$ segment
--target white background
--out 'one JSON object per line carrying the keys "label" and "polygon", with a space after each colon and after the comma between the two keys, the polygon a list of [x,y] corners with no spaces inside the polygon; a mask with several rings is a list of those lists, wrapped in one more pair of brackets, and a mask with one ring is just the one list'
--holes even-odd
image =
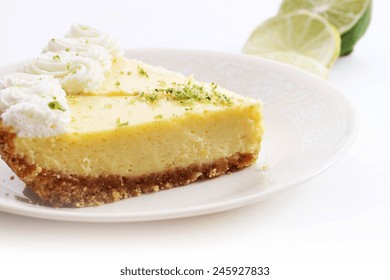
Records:
{"label": "white background", "polygon": [[[351,56],[340,59],[332,70],[329,82],[346,95],[360,112],[360,130],[358,138],[349,154],[320,176],[305,184],[266,201],[247,207],[223,213],[185,219],[144,223],[92,224],[48,221],[17,216],[0,212],[0,279],[147,279],[147,277],[119,277],[119,269],[126,267],[151,267],[167,266],[196,267],[208,269],[218,265],[270,266],[272,275],[263,279],[390,279],[390,272],[387,268],[390,262],[390,84],[389,21],[390,1],[375,0],[373,18],[370,28]],[[253,29],[262,21],[276,14],[280,1],[253,0],[141,1],[128,0],[94,1],[34,1],[0,0],[0,66],[35,56],[50,38],[64,35],[72,23],[79,22],[94,26],[112,34],[126,48],[153,48],[157,47],[211,50],[238,54]],[[254,279],[257,277],[231,277],[225,279]]]}

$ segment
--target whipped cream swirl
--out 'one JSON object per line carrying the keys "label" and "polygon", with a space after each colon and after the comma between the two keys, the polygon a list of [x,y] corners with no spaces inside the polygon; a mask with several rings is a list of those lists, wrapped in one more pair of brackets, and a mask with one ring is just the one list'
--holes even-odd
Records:
{"label": "whipped cream swirl", "polygon": [[20,137],[48,137],[66,132],[66,128],[70,121],[70,110],[66,100],[66,93],[62,88],[58,80],[49,75],[34,75],[23,73],[14,73],[1,78],[0,83],[0,112],[3,125],[12,127],[15,133]]}
{"label": "whipped cream swirl", "polygon": [[64,90],[69,94],[73,95],[88,92],[92,92],[100,86],[104,80],[104,74],[111,69],[112,61],[116,58],[122,56],[122,52],[115,40],[111,39],[109,35],[86,25],[77,24],[72,26],[65,38],[54,38],[49,41],[42,54],[36,58],[28,61],[19,71],[32,74],[50,74],[59,79]]}
{"label": "whipped cream swirl", "polygon": [[102,32],[97,29],[90,27],[86,25],[79,24],[75,24],[71,26],[69,31],[65,37],[76,38],[80,38],[84,40],[87,40],[89,44],[99,45],[107,49],[112,56],[114,58],[123,56],[123,50],[118,46],[117,41],[113,39],[106,33]]}
{"label": "whipped cream swirl", "polygon": [[52,75],[59,80],[63,88],[68,94],[73,95],[92,91],[100,86],[104,79],[104,74],[105,70],[99,62],[91,58],[83,56],[77,55],[77,53],[72,51],[61,51],[57,52],[47,52],[42,54],[36,58],[29,61],[19,69],[22,72],[39,75],[42,74],[47,74]]}
{"label": "whipped cream swirl", "polygon": [[114,59],[122,56],[122,52],[115,40],[111,39],[109,35],[98,30],[81,24],[77,24],[72,26],[65,38],[57,38],[50,40],[39,56],[28,61],[17,70],[20,72],[5,76],[0,79],[0,112],[3,125],[11,127],[19,137],[46,137],[61,134],[67,132],[67,127],[70,122],[70,110],[65,96],[86,93],[91,93],[99,87],[104,80],[106,72],[110,71]]}
{"label": "whipped cream swirl", "polygon": [[43,53],[50,52],[57,52],[62,51],[73,52],[80,56],[88,57],[99,62],[106,72],[111,68],[113,58],[112,57],[108,50],[103,47],[98,45],[90,44],[88,39],[78,38],[53,38],[48,42],[47,46],[43,49]]}

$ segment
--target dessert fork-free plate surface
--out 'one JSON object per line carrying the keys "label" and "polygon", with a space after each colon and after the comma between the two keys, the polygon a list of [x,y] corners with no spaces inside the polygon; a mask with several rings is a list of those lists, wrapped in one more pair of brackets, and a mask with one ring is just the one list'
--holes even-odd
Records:
{"label": "dessert fork-free plate surface", "polygon": [[[297,69],[275,62],[253,57],[202,51],[151,49],[130,50],[126,51],[126,57],[138,59],[150,64],[159,65],[189,75],[193,74],[197,80],[215,82],[226,88],[242,94],[261,99],[264,104],[264,116],[266,129],[260,158],[254,166],[232,174],[182,187],[129,199],[101,206],[78,209],[58,209],[40,205],[26,195],[25,185],[13,173],[4,162],[0,160],[0,210],[21,215],[57,220],[100,222],[142,221],[168,219],[206,214],[236,208],[265,199],[284,190],[303,183],[326,169],[339,158],[355,138],[357,127],[357,115],[347,100],[325,81]],[[0,75],[12,72],[16,65],[0,68]]]}

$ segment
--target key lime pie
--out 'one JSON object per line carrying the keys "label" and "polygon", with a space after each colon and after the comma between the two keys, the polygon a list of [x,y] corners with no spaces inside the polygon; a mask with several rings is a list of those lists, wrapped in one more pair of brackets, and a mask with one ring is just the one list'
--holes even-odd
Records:
{"label": "key lime pie", "polygon": [[257,160],[263,132],[261,111],[263,107],[259,101],[236,94],[213,83],[199,82],[190,77],[139,61],[125,58],[115,42],[108,35],[88,26],[74,25],[65,37],[51,39],[40,55],[20,66],[17,72],[4,76],[0,80],[0,150],[3,159],[26,185],[46,203],[55,207],[80,207],[101,205],[134,196],[185,185],[200,179],[208,179],[250,166]]}

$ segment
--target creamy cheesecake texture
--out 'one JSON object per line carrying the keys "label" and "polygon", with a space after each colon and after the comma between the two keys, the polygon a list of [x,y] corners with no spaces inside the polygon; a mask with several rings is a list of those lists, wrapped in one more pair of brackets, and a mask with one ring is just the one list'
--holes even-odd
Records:
{"label": "creamy cheesecake texture", "polygon": [[[18,154],[25,156],[31,163],[39,161],[41,169],[56,170],[71,174],[78,174],[96,176],[100,173],[139,176],[146,173],[163,171],[173,167],[184,167],[193,163],[210,162],[237,153],[258,153],[262,128],[259,124],[261,106],[259,102],[238,95],[212,84],[195,82],[192,78],[187,78],[180,74],[134,60],[121,59],[113,64],[113,71],[108,74],[103,85],[90,95],[68,96],[68,102],[71,113],[71,120],[68,126],[68,133],[48,138],[38,138],[20,137],[15,140],[15,148]],[[185,99],[182,95],[183,88],[188,88],[189,97]],[[203,88],[203,92],[193,92],[193,86]],[[203,95],[210,96],[210,100],[196,100]],[[179,98],[173,93],[168,92],[177,89]],[[144,70],[143,74],[138,73],[140,69]],[[75,141],[83,145],[74,145]],[[126,161],[126,165],[120,164]]]}
{"label": "creamy cheesecake texture", "polygon": [[23,181],[44,201],[55,206],[85,206],[98,205],[141,194],[188,184],[199,179],[210,178],[246,167],[254,163],[258,155],[263,133],[262,106],[259,101],[231,92],[213,83],[200,82],[190,77],[139,61],[123,57],[115,42],[105,34],[85,26],[75,25],[65,38],[52,39],[44,49],[43,54],[20,67],[20,72],[3,77],[0,81],[0,151],[3,158]]}
{"label": "creamy cheesecake texture", "polygon": [[[259,150],[259,140],[261,136],[261,128],[256,125],[259,121],[259,106],[254,104],[242,105],[217,110],[216,108],[205,109],[195,108],[191,113],[183,112],[182,108],[170,104],[165,101],[161,101],[157,108],[137,102],[132,108],[131,114],[128,110],[127,100],[122,97],[109,98],[105,97],[79,97],[71,108],[74,112],[73,117],[78,121],[73,121],[70,126],[75,132],[47,138],[15,138],[15,149],[18,154],[22,155],[31,163],[38,163],[42,169],[58,171],[68,174],[77,174],[95,176],[103,173],[108,174],[117,174],[123,176],[139,176],[146,173],[159,172],[176,167],[185,167],[191,164],[205,162],[210,163],[217,159],[226,157],[236,153],[250,153],[257,154]],[[77,111],[84,103],[93,104],[94,108],[83,111]],[[141,119],[137,113],[141,113],[145,118]],[[111,104],[110,108],[105,108],[106,104]],[[117,119],[122,120],[117,127]],[[124,121],[129,124],[121,126]],[[166,109],[163,104],[169,104]]]}

